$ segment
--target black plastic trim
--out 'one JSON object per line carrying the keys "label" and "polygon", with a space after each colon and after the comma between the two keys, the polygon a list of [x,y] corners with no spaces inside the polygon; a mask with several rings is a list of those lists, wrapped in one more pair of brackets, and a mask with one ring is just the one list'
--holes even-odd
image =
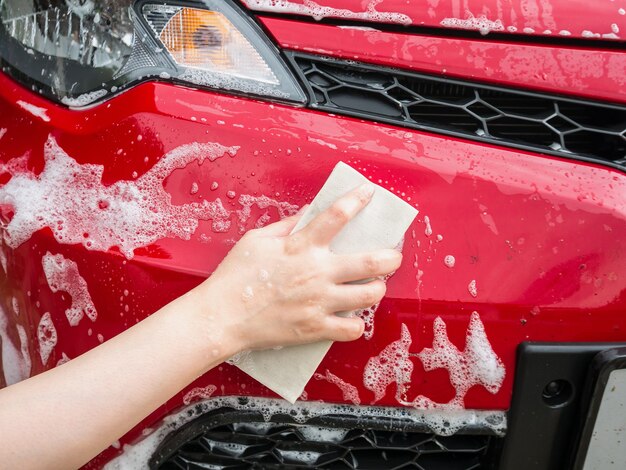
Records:
{"label": "black plastic trim", "polygon": [[[577,446],[579,431],[586,415],[587,406],[582,391],[587,387],[589,372],[595,356],[605,350],[626,346],[626,343],[524,343],[519,346],[513,395],[508,420],[509,424],[499,468],[503,470],[554,470],[568,468],[571,463],[573,454]],[[570,395],[564,394],[561,401],[552,402],[546,401],[545,391],[548,384],[561,381],[571,386]]]}
{"label": "black plastic trim", "polygon": [[[309,96],[309,107],[320,110],[398,126],[537,153],[603,165],[626,172],[626,149],[616,148],[618,155],[610,157],[576,152],[567,149],[565,139],[580,133],[592,133],[597,139],[605,135],[626,148],[626,106],[596,101],[576,99],[569,96],[548,94],[495,86],[479,82],[470,82],[398,69],[292,51],[286,53],[293,67],[297,70]],[[515,124],[527,122],[529,126],[538,126],[552,137],[558,138],[564,145],[555,149],[535,138],[535,143],[509,137],[495,135],[491,128],[498,119],[515,119]],[[475,94],[475,98],[468,95],[464,101],[474,100],[483,108],[476,110],[467,110],[472,104],[464,104],[463,100],[453,103],[444,99],[432,98],[419,100],[415,95],[420,95],[399,82],[413,81],[432,84],[433,90],[456,87],[463,92]],[[546,110],[546,116],[525,114],[523,109],[504,112],[486,102],[478,92],[553,106],[554,111]],[[450,120],[456,119],[455,113],[462,115],[461,119],[474,119],[484,129],[481,135],[462,128],[465,123],[457,124],[431,121],[421,115],[419,107],[413,116],[412,109],[423,104],[432,105],[452,114]],[[624,119],[610,125],[616,128],[602,128],[603,123],[581,124],[567,119],[561,109],[568,106],[573,107],[576,113],[595,108],[599,114],[616,113]],[[338,79],[326,85],[312,83],[310,76],[314,76],[323,69],[339,71],[347,76],[354,75],[354,82],[342,82]],[[368,74],[394,82],[393,90],[408,96],[391,96],[388,89],[369,89]],[[345,99],[352,100],[349,105],[333,103],[328,94],[335,91],[339,86],[355,93]],[[489,109],[500,117],[496,118],[488,116],[484,117],[478,113],[489,114]],[[560,129],[559,126],[572,126],[572,129]],[[555,118],[547,117],[549,113],[556,113]],[[525,129],[527,135],[535,135]],[[553,121],[549,127],[546,123]]]}
{"label": "black plastic trim", "polygon": [[[425,470],[473,469],[495,470],[501,447],[502,438],[494,436],[491,430],[476,426],[469,426],[450,436],[436,436],[426,425],[397,418],[374,417],[345,414],[331,414],[313,417],[304,422],[296,421],[289,414],[274,414],[269,421],[265,421],[261,413],[253,410],[238,410],[227,407],[222,407],[201,415],[165,437],[149,461],[149,468],[201,468],[187,459],[203,462],[210,468],[208,461],[213,458],[222,459],[225,468],[293,469],[300,468],[333,468],[349,469],[378,468],[392,469],[395,465],[381,466],[372,462],[373,455],[367,456],[368,452],[387,454],[391,462],[394,458],[394,452],[405,453],[411,451],[418,460],[425,454],[438,454],[423,457],[430,464],[416,467]],[[324,440],[299,440],[293,436],[301,425],[346,430],[347,436],[334,444]],[[276,453],[274,445],[280,448],[284,446],[304,452],[316,450],[325,455],[316,463],[307,464],[290,462],[278,463],[269,458]],[[224,442],[243,443],[253,451],[243,451],[241,458],[203,447],[199,442],[217,435]],[[230,424],[254,424],[275,426],[276,430],[266,435],[256,434],[262,442],[254,441],[255,434],[248,432],[240,434],[235,430],[228,430]],[[469,466],[462,466],[463,454],[468,457],[475,456],[476,461]],[[260,463],[250,463],[254,459],[255,449],[260,449]],[[393,446],[388,439],[394,433],[401,438]],[[353,461],[347,455],[353,452],[358,453],[364,457]],[[381,448],[378,447],[377,431],[382,437]],[[462,450],[464,442],[473,442],[466,450]],[[342,447],[346,453],[342,456],[336,447]],[[402,441],[414,443],[405,446]],[[365,432],[364,438],[358,435]],[[182,461],[185,466],[179,467]]]}

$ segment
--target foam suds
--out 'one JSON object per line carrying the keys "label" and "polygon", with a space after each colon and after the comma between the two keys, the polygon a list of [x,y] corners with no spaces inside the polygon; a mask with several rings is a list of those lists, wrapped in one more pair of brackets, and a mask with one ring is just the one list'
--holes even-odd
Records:
{"label": "foam suds", "polygon": [[370,307],[365,309],[361,309],[354,312],[354,315],[362,319],[364,323],[364,329],[363,336],[366,340],[370,340],[373,336],[374,332],[374,322],[375,314],[380,304],[378,303]]}
{"label": "foam suds", "polygon": [[322,454],[321,452],[307,451],[289,450],[285,450],[277,448],[276,447],[276,451],[285,459],[293,461],[299,463],[304,463],[310,465],[316,463],[319,458]]}
{"label": "foam suds", "polygon": [[288,416],[297,423],[304,423],[313,418],[325,415],[353,415],[357,417],[391,419],[398,420],[409,425],[423,426],[440,435],[451,435],[467,426],[478,426],[491,430],[497,435],[503,436],[507,428],[506,413],[501,411],[473,410],[418,410],[410,408],[338,405],[316,402],[298,402],[294,406],[283,400],[264,398],[243,398],[231,396],[212,398],[208,400],[190,405],[171,415],[167,416],[156,430],[134,445],[125,445],[123,453],[105,465],[104,470],[147,469],[149,459],[165,436],[192,420],[215,409],[226,407],[237,410],[258,411],[267,422],[275,415]]}
{"label": "foam suds", "polygon": [[31,361],[28,349],[28,339],[24,328],[20,325],[16,325],[16,327],[20,341],[19,349],[13,342],[9,335],[9,328],[10,324],[9,319],[2,307],[0,307],[0,337],[2,360],[2,368],[6,384],[11,385],[29,377],[31,369]]}
{"label": "foam suds", "polygon": [[30,113],[34,116],[39,118],[46,122],[50,122],[50,118],[47,114],[47,110],[45,108],[39,107],[27,102],[21,100],[17,100],[16,103],[22,108]]}
{"label": "foam suds", "polygon": [[[299,208],[299,206],[288,202],[278,201],[265,195],[255,196],[244,194],[239,197],[238,201],[242,208],[236,212],[239,222],[240,231],[243,231],[245,225],[251,216],[252,206],[256,205],[259,209],[264,210],[272,207],[276,209],[281,219],[296,214]],[[258,219],[264,218],[265,213]],[[263,223],[267,223],[266,219]]]}
{"label": "foam suds", "polygon": [[376,6],[383,0],[370,0],[364,12],[356,12],[346,9],[340,9],[323,6],[311,0],[305,0],[301,3],[296,3],[286,0],[245,0],[244,3],[252,9],[263,11],[304,15],[310,16],[317,20],[330,16],[339,18],[363,20],[367,21],[378,22],[396,23],[406,25],[410,25],[412,21],[409,16],[401,13],[387,12],[380,12],[376,10]]}
{"label": "foam suds", "polygon": [[361,402],[359,395],[358,390],[355,386],[344,381],[340,378],[333,374],[327,369],[325,375],[315,373],[313,377],[317,380],[325,380],[330,383],[335,385],[342,391],[343,399],[351,401],[354,405],[359,405]]}
{"label": "foam suds", "polygon": [[424,216],[425,231],[425,235],[427,236],[431,236],[433,232],[430,220],[428,216]]}
{"label": "foam suds", "polygon": [[444,258],[444,264],[449,268],[453,268],[455,265],[455,261],[456,263],[455,257],[452,255],[446,255]]}
{"label": "foam suds", "polygon": [[410,381],[414,366],[410,359],[409,348],[412,342],[411,336],[409,330],[405,324],[402,324],[401,338],[385,347],[378,355],[370,358],[365,366],[363,374],[363,383],[365,387],[373,392],[375,396],[374,402],[378,401],[383,398],[389,385],[395,382],[397,385],[397,397],[403,395]]}
{"label": "foam suds", "polygon": [[74,98],[68,97],[62,97],[61,102],[67,106],[72,107],[82,107],[90,104],[105,96],[109,91],[102,89],[80,95]]}
{"label": "foam suds", "polygon": [[349,431],[348,429],[343,429],[309,426],[299,428],[300,434],[307,440],[311,440],[321,442],[327,442],[336,443],[341,442]]}
{"label": "foam suds", "polygon": [[[396,400],[401,404],[421,409],[430,409],[442,411],[450,411],[464,409],[464,399],[467,391],[476,385],[481,385],[494,395],[500,389],[505,376],[505,367],[492,348],[478,313],[473,311],[467,330],[465,349],[461,352],[448,338],[445,322],[439,317],[435,319],[433,327],[434,333],[433,348],[425,348],[418,354],[409,353],[409,348],[412,341],[408,328],[402,323],[402,337],[384,348],[379,355],[370,358],[364,370],[363,380],[364,386],[375,393],[375,401],[380,400],[385,394],[390,383],[396,383]],[[448,403],[437,403],[421,395],[410,402],[407,398],[413,367],[410,357],[415,356],[421,360],[426,371],[442,368],[449,370],[450,381],[456,392],[454,398]]]}
{"label": "foam suds", "polygon": [[446,18],[441,21],[440,24],[445,27],[473,30],[478,30],[483,36],[493,31],[499,32],[505,30],[503,23],[500,19],[494,21],[489,19],[483,15],[476,17],[468,11],[466,19],[454,18]]}
{"label": "foam suds", "polygon": [[447,404],[437,404],[424,397],[418,397],[419,405],[429,408],[439,408],[446,407],[455,409],[464,407],[464,398],[469,389],[476,385],[480,385],[493,394],[497,393],[502,385],[505,375],[505,368],[502,362],[493,350],[485,332],[484,326],[477,312],[473,312],[471,317],[466,336],[465,348],[462,352],[449,340],[445,323],[439,316],[435,319],[433,328],[434,332],[433,347],[423,349],[418,355],[426,371],[442,368],[448,369],[450,381],[456,392],[455,397]]}
{"label": "foam suds", "polygon": [[209,399],[218,388],[214,385],[209,385],[205,387],[198,387],[194,388],[184,395],[183,402],[185,405],[189,405],[191,402],[203,399]]}
{"label": "foam suds", "polygon": [[47,312],[41,317],[37,331],[37,335],[39,343],[39,351],[41,359],[43,365],[46,365],[50,355],[57,342],[57,333],[49,312]]}
{"label": "foam suds", "polygon": [[81,244],[91,250],[105,251],[117,246],[127,258],[131,258],[136,248],[148,245],[161,238],[174,237],[188,240],[195,230],[199,220],[213,219],[214,223],[223,221],[230,216],[219,199],[175,206],[171,204],[171,196],[163,188],[163,181],[174,169],[182,167],[194,161],[201,163],[206,159],[213,161],[228,152],[235,152],[239,147],[225,147],[216,143],[194,143],[181,146],[170,151],[147,172],[134,181],[119,181],[106,187],[101,182],[104,166],[94,164],[79,164],[58,146],[54,138],[49,137],[44,149],[45,168],[38,176],[28,172],[15,173],[6,185],[0,188],[0,203],[13,205],[15,215],[6,228],[6,239],[9,246],[16,247],[31,237],[33,233],[48,226],[59,243],[70,244]]}
{"label": "foam suds", "polygon": [[468,291],[472,297],[476,298],[478,294],[476,280],[471,280],[469,284],[468,285]]}
{"label": "foam suds", "polygon": [[7,131],[7,129],[5,128],[0,128],[0,139],[2,139],[6,133]]}
{"label": "foam suds", "polygon": [[62,358],[57,361],[56,366],[57,367],[61,365],[70,361],[70,359],[66,354],[65,352],[62,352]]}
{"label": "foam suds", "polygon": [[76,263],[60,254],[54,255],[48,252],[42,258],[43,269],[50,288],[55,293],[59,291],[67,292],[71,298],[71,306],[65,312],[68,321],[71,326],[76,326],[85,314],[93,323],[97,318],[97,312],[89,293],[86,281],[80,274]]}

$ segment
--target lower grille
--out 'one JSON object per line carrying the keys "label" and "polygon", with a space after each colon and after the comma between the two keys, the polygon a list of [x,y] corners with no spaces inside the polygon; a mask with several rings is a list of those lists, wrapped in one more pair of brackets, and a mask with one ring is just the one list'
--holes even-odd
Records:
{"label": "lower grille", "polygon": [[447,79],[350,61],[344,61],[292,52],[289,56],[298,71],[309,92],[310,106],[314,108],[402,126],[446,134],[569,158],[586,160],[626,169],[626,107],[567,98]]}
{"label": "lower grille", "polygon": [[345,417],[321,416],[310,419],[304,424],[293,423],[287,415],[284,422],[265,422],[260,413],[221,408],[191,421],[167,437],[151,459],[151,468],[170,469],[295,469],[308,468],[333,469],[377,469],[462,470],[495,468],[494,462],[502,439],[488,435],[467,435],[437,436],[433,434],[407,430],[406,423],[385,420],[366,428]]}

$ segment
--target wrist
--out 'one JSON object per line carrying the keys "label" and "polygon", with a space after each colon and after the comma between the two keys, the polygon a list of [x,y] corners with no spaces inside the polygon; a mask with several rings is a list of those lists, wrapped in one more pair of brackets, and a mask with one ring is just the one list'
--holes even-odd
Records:
{"label": "wrist", "polygon": [[247,348],[243,339],[242,328],[236,321],[237,316],[233,315],[232,308],[224,299],[224,292],[214,283],[209,279],[187,294],[192,318],[191,323],[195,331],[199,347],[203,349],[210,367],[222,362]]}

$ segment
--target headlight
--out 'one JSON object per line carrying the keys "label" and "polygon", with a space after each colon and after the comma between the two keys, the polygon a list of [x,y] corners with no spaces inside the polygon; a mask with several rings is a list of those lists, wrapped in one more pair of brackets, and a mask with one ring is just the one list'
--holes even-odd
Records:
{"label": "headlight", "polygon": [[0,59],[5,72],[39,92],[71,106],[84,106],[131,85],[146,80],[166,80],[301,103],[305,101],[305,96],[277,50],[260,29],[243,11],[229,0],[206,0],[202,2],[166,2],[119,0],[5,0],[0,2]]}

